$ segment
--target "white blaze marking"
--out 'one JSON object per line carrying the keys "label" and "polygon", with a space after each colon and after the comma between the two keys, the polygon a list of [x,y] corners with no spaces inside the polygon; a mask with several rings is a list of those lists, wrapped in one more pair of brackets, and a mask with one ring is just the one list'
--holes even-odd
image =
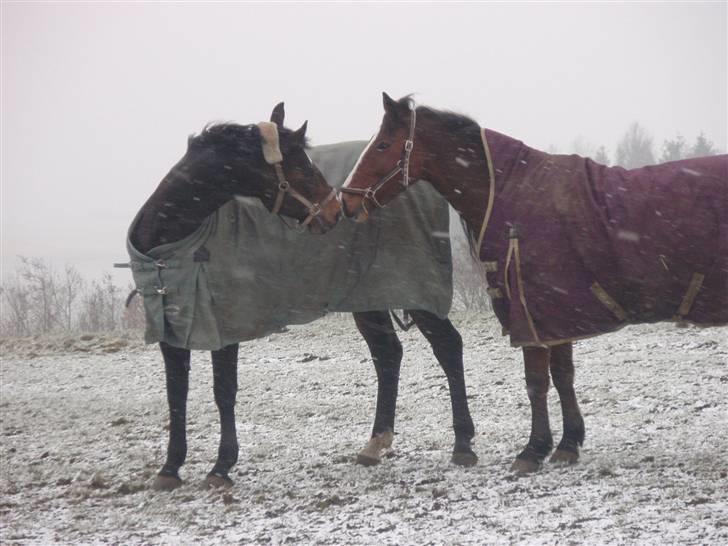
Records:
{"label": "white blaze marking", "polygon": [[372,137],[367,145],[364,149],[351,171],[347,177],[342,187],[348,187],[358,168],[363,158],[366,154],[373,143],[376,137]]}

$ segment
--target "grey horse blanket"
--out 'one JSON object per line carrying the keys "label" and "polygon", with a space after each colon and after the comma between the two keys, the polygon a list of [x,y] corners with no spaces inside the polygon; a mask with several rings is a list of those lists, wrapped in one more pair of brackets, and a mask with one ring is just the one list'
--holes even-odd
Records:
{"label": "grey horse blanket", "polygon": [[480,247],[480,259],[484,261],[495,312],[514,346],[539,346],[557,344],[615,330],[631,322],[684,321],[702,325],[728,324],[728,155],[683,160],[631,170],[601,165],[576,155],[552,155],[537,151],[510,137],[485,129],[482,137],[492,169],[495,190],[490,205],[491,212]]}
{"label": "grey horse blanket", "polygon": [[[255,200],[237,200],[229,202],[208,218],[195,233],[181,241],[160,246],[143,256],[126,240],[136,287],[143,296],[147,322],[145,338],[148,343],[163,341],[180,348],[215,350],[230,344],[264,336],[286,325],[308,323],[331,311],[346,312],[393,309],[422,309],[443,317],[447,316],[452,298],[452,268],[447,204],[429,184],[417,184],[408,195],[378,214],[368,223],[358,224],[345,219],[323,236],[292,230]],[[331,186],[341,186],[367,143],[358,141],[314,147],[308,152]]]}

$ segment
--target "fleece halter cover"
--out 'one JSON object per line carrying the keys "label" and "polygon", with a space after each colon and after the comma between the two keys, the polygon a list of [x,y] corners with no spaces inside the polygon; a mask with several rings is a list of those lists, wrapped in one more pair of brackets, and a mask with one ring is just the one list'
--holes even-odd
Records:
{"label": "fleece halter cover", "polygon": [[[180,348],[215,350],[230,344],[262,337],[291,324],[305,324],[333,311],[344,312],[395,309],[423,309],[445,318],[453,296],[448,204],[427,183],[419,183],[364,225],[345,219],[323,236],[293,231],[255,199],[238,199],[227,203],[205,220],[198,230],[183,240],[160,246],[143,255],[126,240],[135,283],[143,298],[147,321],[145,338],[148,343],[162,341]],[[367,143],[358,141],[314,147],[307,152],[332,186],[341,186]],[[263,140],[270,145],[266,159],[274,160],[276,147],[271,131]]]}
{"label": "fleece halter cover", "polygon": [[282,162],[283,159],[279,144],[279,136],[275,123],[269,122],[261,122],[257,124],[261,135],[262,148],[265,161],[269,164],[273,165]]}
{"label": "fleece halter cover", "polygon": [[728,324],[728,155],[696,158],[629,170],[618,167],[607,167],[575,155],[551,155],[533,149],[514,139],[485,128],[482,133],[493,191],[484,206],[486,222],[474,236],[481,244],[479,249],[488,281],[494,310],[514,346],[547,346],[613,331],[631,323],[670,320],[701,325]]}

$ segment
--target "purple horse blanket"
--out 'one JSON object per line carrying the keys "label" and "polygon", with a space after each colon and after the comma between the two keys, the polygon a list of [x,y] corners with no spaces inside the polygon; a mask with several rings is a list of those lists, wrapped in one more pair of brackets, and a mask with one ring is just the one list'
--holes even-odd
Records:
{"label": "purple horse blanket", "polygon": [[480,256],[486,270],[494,310],[514,346],[547,346],[611,332],[631,323],[671,320],[702,325],[728,325],[728,155],[689,159],[631,170],[605,166],[575,155],[552,155],[529,148],[519,141],[485,128],[482,136],[491,169],[492,191],[480,239]]}

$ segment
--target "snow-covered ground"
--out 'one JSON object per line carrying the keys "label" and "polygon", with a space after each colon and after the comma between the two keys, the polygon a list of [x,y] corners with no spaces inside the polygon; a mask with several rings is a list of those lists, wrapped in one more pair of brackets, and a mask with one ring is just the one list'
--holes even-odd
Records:
{"label": "snow-covered ground", "polygon": [[[237,411],[241,457],[232,474],[236,486],[227,491],[207,491],[200,486],[217,453],[218,425],[208,353],[194,352],[190,394],[188,461],[181,471],[186,484],[173,493],[152,492],[150,485],[165,456],[167,415],[162,362],[157,350],[134,341],[110,338],[11,340],[3,341],[0,448],[0,543],[237,544],[483,544],[487,543],[632,544],[728,544],[728,328],[678,328],[668,324],[633,327],[576,345],[577,391],[588,429],[581,461],[573,467],[545,466],[539,474],[518,478],[508,473],[511,460],[526,441],[531,421],[519,351],[509,347],[493,318],[460,314],[452,318],[465,340],[467,377],[480,463],[472,468],[455,467],[448,462],[453,439],[446,383],[424,339],[415,330],[400,335],[405,347],[394,452],[376,468],[355,466],[354,456],[367,440],[374,411],[375,377],[365,346],[349,317],[331,317],[241,346]],[[551,389],[552,426],[558,442],[561,422],[556,393]]]}

